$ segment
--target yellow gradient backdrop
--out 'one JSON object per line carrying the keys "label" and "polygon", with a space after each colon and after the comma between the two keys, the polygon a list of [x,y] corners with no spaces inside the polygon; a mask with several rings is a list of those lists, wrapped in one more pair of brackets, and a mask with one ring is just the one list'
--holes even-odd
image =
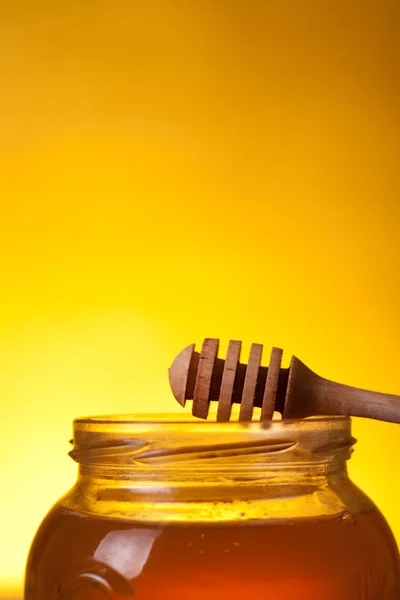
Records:
{"label": "yellow gradient backdrop", "polygon": [[[169,391],[166,368],[181,347],[209,336],[254,341],[284,347],[287,361],[293,352],[323,376],[360,386],[400,394],[399,117],[400,20],[398,3],[393,0],[339,0],[332,2],[285,0],[176,0],[55,2],[38,0],[2,3],[0,26],[2,81],[0,97],[1,232],[0,389],[1,406],[0,587],[19,589],[30,540],[47,509],[74,482],[75,466],[67,456],[72,418],[83,414],[179,410]],[[359,441],[351,466],[352,478],[376,500],[400,541],[399,426],[355,419],[354,432]]]}

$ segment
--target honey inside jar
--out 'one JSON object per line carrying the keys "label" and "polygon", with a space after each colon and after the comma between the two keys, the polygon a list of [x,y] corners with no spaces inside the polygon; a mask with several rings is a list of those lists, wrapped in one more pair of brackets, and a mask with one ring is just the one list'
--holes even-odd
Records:
{"label": "honey inside jar", "polygon": [[369,499],[350,482],[344,466],[352,441],[349,419],[318,420],[240,425],[115,422],[76,423],[74,458],[81,464],[77,486],[52,509],[39,530],[32,547],[27,569],[26,600],[182,600],[260,599],[293,600],[398,600],[400,589],[399,553],[392,534],[382,515]]}

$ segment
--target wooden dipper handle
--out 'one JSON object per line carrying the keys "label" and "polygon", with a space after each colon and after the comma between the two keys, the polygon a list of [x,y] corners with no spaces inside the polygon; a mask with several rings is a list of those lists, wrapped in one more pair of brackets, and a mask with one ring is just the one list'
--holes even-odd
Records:
{"label": "wooden dipper handle", "polygon": [[350,415],[400,423],[400,396],[369,391],[337,383],[323,378],[316,374],[297,358],[293,357],[289,369],[281,368],[282,350],[273,347],[268,368],[261,365],[263,346],[259,344],[252,344],[247,365],[240,363],[241,341],[230,341],[225,359],[218,358],[219,339],[207,338],[203,343],[201,353],[196,352],[194,343],[184,349],[175,359],[169,371],[171,389],[177,401],[184,407],[188,399],[193,399],[192,412],[194,416],[207,419],[210,401],[218,401],[217,421],[230,421],[232,403],[241,403],[239,421],[251,421],[254,407],[261,407],[261,420],[271,419],[274,411],[280,412],[284,418],[302,418],[314,415]]}

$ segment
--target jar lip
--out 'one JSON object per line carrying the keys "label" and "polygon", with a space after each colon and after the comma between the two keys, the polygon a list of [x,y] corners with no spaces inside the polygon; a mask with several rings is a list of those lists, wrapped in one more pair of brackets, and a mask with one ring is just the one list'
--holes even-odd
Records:
{"label": "jar lip", "polygon": [[181,426],[193,425],[218,428],[237,428],[238,426],[249,428],[268,428],[278,427],[308,423],[314,425],[318,430],[319,426],[324,429],[331,424],[348,426],[351,421],[351,417],[343,415],[336,416],[328,415],[307,417],[302,419],[288,419],[274,418],[273,420],[263,421],[255,420],[247,422],[239,422],[234,420],[226,422],[218,422],[212,419],[208,420],[203,420],[186,413],[141,413],[137,414],[131,414],[99,415],[80,417],[74,419],[74,426],[86,425],[90,426],[103,425],[132,425],[148,425],[161,426],[166,425]]}

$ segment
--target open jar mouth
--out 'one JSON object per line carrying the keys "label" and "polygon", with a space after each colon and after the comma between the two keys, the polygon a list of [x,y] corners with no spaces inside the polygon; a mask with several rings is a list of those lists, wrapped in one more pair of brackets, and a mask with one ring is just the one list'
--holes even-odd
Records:
{"label": "open jar mouth", "polygon": [[300,419],[285,419],[275,418],[271,420],[260,421],[254,420],[246,422],[243,421],[239,422],[235,421],[219,422],[211,420],[202,420],[187,413],[179,412],[181,413],[157,413],[100,415],[79,417],[74,420],[74,424],[99,425],[137,425],[141,424],[164,425],[177,425],[194,424],[206,427],[211,427],[232,428],[234,425],[244,427],[260,426],[263,428],[268,428],[276,426],[276,424],[293,425],[301,423],[311,423],[317,428],[326,428],[328,422],[337,424],[342,423],[348,424],[351,419],[347,416],[313,416]]}
{"label": "open jar mouth", "polygon": [[346,460],[355,441],[351,434],[351,422],[349,417],[310,417],[305,419],[240,422],[226,422],[201,421],[186,415],[172,414],[152,414],[148,415],[110,415],[79,418],[74,421],[74,448],[70,454],[73,459],[82,465],[126,467],[138,469],[237,470],[259,469],[262,465],[305,463],[323,463],[332,458]]}

